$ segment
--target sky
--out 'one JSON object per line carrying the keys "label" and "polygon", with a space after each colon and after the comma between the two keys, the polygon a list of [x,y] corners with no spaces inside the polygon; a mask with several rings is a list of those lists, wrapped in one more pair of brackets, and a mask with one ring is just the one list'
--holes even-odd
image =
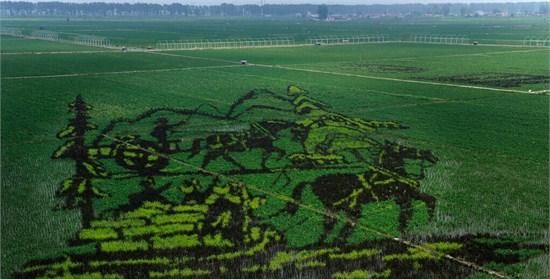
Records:
{"label": "sky", "polygon": [[[415,3],[470,3],[493,2],[541,2],[545,0],[263,0],[267,4],[302,4],[306,3],[315,4],[363,4],[367,5],[372,4],[392,4]],[[262,0],[26,0],[32,2],[47,2],[54,1],[80,3],[94,2],[125,3],[158,3],[162,4],[169,3],[177,3],[195,5],[212,5],[224,3],[241,4],[260,4]]]}

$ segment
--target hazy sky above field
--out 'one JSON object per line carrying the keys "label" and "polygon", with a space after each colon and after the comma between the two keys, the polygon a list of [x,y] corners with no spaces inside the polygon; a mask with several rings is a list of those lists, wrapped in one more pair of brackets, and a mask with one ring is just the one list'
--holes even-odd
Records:
{"label": "hazy sky above field", "polygon": [[[367,5],[372,4],[392,4],[415,3],[472,3],[495,2],[544,2],[540,0],[367,0],[369,1],[361,0],[263,0],[267,4],[303,4],[307,3],[316,4],[363,4]],[[94,2],[125,3],[176,3],[198,5],[212,5],[224,3],[241,4],[257,4],[261,3],[261,0],[56,0],[63,2],[83,3]],[[54,0],[29,0],[33,2],[49,2]]]}

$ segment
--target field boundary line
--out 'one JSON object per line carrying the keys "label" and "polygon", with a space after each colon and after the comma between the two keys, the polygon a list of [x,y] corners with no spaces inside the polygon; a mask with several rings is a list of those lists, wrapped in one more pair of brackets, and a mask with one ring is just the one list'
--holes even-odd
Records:
{"label": "field boundary line", "polygon": [[[17,35],[3,34],[3,36],[7,36],[20,39],[27,40],[34,40],[43,41],[61,44],[83,46],[100,49],[106,49],[113,50],[120,48],[112,45],[109,40],[107,44],[103,45],[90,43],[85,43],[75,40],[56,38],[55,39],[51,38],[46,38],[38,36],[30,35],[25,35],[21,34]],[[80,36],[86,34],[81,34],[69,32],[53,32],[59,34],[67,34]],[[105,40],[107,38],[102,38]]]}
{"label": "field boundary line", "polygon": [[12,80],[35,79],[58,78],[76,77],[85,76],[92,76],[115,75],[119,75],[139,73],[149,73],[164,72],[181,71],[196,70],[209,69],[224,68],[237,67],[241,65],[215,65],[213,66],[184,67],[178,68],[167,68],[157,69],[135,70],[104,72],[78,73],[61,74],[47,75],[38,75],[20,76],[2,77],[3,80]]}
{"label": "field boundary line", "polygon": [[[436,55],[414,56],[416,57],[389,57],[385,58],[365,59],[365,62],[375,62],[373,63],[366,63],[369,64],[375,64],[379,61],[388,61],[395,60],[414,61],[427,58],[439,58],[452,57],[485,56],[495,55],[514,53],[522,53],[543,51],[543,49],[529,49],[527,50],[514,50],[502,51],[486,52],[468,53],[458,54]],[[357,61],[351,61],[332,61],[320,62],[304,63],[300,63],[284,64],[290,66],[310,66],[321,65],[325,66],[336,65],[340,65],[344,63],[353,63]]]}
{"label": "field boundary line", "polygon": [[14,52],[4,52],[0,53],[0,56],[4,56],[29,55],[45,55],[66,54],[85,54],[106,53],[123,53],[119,50],[110,50],[106,49],[104,50],[78,50],[72,51],[68,50],[66,51],[36,51]]}
{"label": "field boundary line", "polygon": [[[103,52],[110,53],[130,53],[135,52],[144,53],[153,53],[155,54],[164,52],[179,51],[192,51],[215,50],[251,49],[258,48],[290,48],[297,47],[295,48],[308,47],[321,47],[310,44],[296,44],[294,45],[285,45],[277,46],[273,45],[269,46],[259,46],[237,47],[204,48],[184,49],[172,48],[174,49],[148,49],[140,47],[128,47],[125,51],[121,51],[123,47],[112,47],[108,48],[88,46],[88,47],[99,48],[105,50],[85,50],[63,51],[38,51],[16,52],[8,52],[0,53],[0,55],[35,55],[58,54],[74,54],[99,53]],[[347,44],[335,44],[323,45],[326,46],[344,46],[359,45],[376,44],[397,43],[401,43],[398,41],[386,41],[382,42],[359,43]],[[47,41],[51,40],[43,40],[35,38],[28,38],[26,37],[21,39]],[[86,46],[88,45],[65,43],[69,45]],[[50,42],[64,43],[60,41],[52,41]]]}
{"label": "field boundary line", "polygon": [[[126,52],[146,52],[151,53],[169,51],[190,51],[213,50],[251,49],[274,48],[285,48],[318,47],[346,46],[361,45],[392,44],[435,45],[462,46],[472,46],[472,44],[450,44],[434,42],[432,43],[428,43],[400,40],[386,40],[388,41],[374,42],[337,43],[324,44],[320,46],[318,45],[307,43],[300,43],[289,45],[276,45],[254,46],[227,47],[201,48],[194,48],[184,49],[178,48],[156,49],[149,49],[142,47],[128,47]],[[84,50],[80,51],[44,51],[16,52],[0,53],[0,55],[31,55],[54,54],[65,54],[72,53],[76,54],[81,53],[108,52],[120,52],[123,47],[113,46],[96,46],[81,44],[66,40],[49,40],[36,37],[22,36],[24,37],[15,37],[21,39],[46,41],[70,45],[86,46],[95,48],[104,49],[104,51],[97,50],[97,51],[92,50],[88,51]],[[550,46],[530,46],[503,44],[479,44],[474,47],[504,47],[519,48],[537,50],[549,50]],[[70,34],[77,34],[75,33],[67,33]]]}
{"label": "field boundary line", "polygon": [[392,42],[394,42],[398,43],[413,44],[434,45],[439,45],[460,46],[473,46],[478,47],[482,46],[495,47],[506,47],[525,48],[529,48],[550,49],[550,46],[531,46],[516,44],[498,44],[484,43],[480,43],[475,45],[472,43],[468,43],[456,44],[440,42],[419,42],[404,40],[396,40]]}
{"label": "field boundary line", "polygon": [[315,73],[325,74],[339,76],[352,77],[370,79],[379,80],[394,81],[408,83],[412,83],[430,85],[442,86],[462,88],[483,90],[492,91],[514,93],[524,94],[531,95],[538,95],[527,91],[508,89],[503,89],[487,87],[456,84],[436,82],[416,80],[402,79],[376,76],[355,74],[338,72],[319,70],[296,68],[285,66],[279,65],[257,64],[250,64],[251,66],[255,66],[267,68],[278,69],[284,69],[288,70]]}
{"label": "field boundary line", "polygon": [[[0,55],[44,55],[67,54],[81,54],[104,53],[144,53],[160,54],[165,52],[184,51],[219,50],[227,50],[249,48],[281,48],[304,47],[308,47],[312,46],[317,47],[324,47],[307,44],[297,44],[295,45],[273,46],[261,46],[239,47],[209,48],[185,49],[155,49],[129,48],[125,51],[111,48],[105,48],[102,50],[92,50],[42,51],[9,52],[0,53]],[[428,57],[451,57],[474,56],[497,54],[516,53],[527,52],[548,51],[550,47],[527,47],[512,45],[484,45],[479,45],[477,46],[496,47],[504,47],[525,48],[520,50],[486,52],[466,54],[440,55]],[[369,43],[339,44],[324,45],[325,47],[340,46],[367,45],[400,43],[411,44],[425,44],[421,43],[398,41],[383,41],[385,42]],[[418,57],[403,57],[401,58],[388,58],[374,59],[377,60],[387,60],[412,59]],[[472,46],[468,44],[446,44],[450,46]],[[426,44],[429,45],[440,45],[436,43]],[[189,58],[197,58],[199,57],[189,56]],[[425,58],[429,56],[421,56]]]}
{"label": "field boundary line", "polygon": [[354,227],[356,226],[364,230],[394,241],[406,246],[422,250],[434,256],[440,256],[451,261],[484,273],[500,278],[509,279],[514,279],[508,275],[502,273],[479,265],[475,263],[453,256],[449,254],[437,251],[390,234],[386,232],[377,230],[365,225],[353,222],[349,217],[341,217],[340,215],[325,209],[323,210],[302,203],[288,196],[263,189],[254,185],[244,183],[236,178],[203,168],[199,167],[180,159],[173,158],[165,154],[148,150],[132,143],[102,133],[101,135],[122,144],[136,148],[142,151],[174,162],[183,166],[185,166],[214,177],[226,179],[228,181],[250,189],[267,195],[285,202],[296,204],[300,207],[323,216],[346,222]]}
{"label": "field boundary line", "polygon": [[226,47],[217,47],[181,48],[175,48],[157,49],[147,50],[150,51],[189,51],[212,50],[217,50],[240,49],[244,49],[267,48],[289,48],[298,47],[296,48],[303,47],[320,47],[343,46],[364,45],[371,44],[375,44],[398,43],[402,42],[398,40],[393,40],[391,41],[364,42],[344,43],[330,43],[326,44],[318,45],[311,43],[300,43],[285,45],[274,45],[252,46],[248,46]]}
{"label": "field boundary line", "polygon": [[[158,51],[147,51],[147,53],[157,55],[169,56],[176,57],[181,57],[185,58],[202,60],[218,62],[223,62],[228,63],[237,64],[241,65],[239,61],[236,61],[224,59],[215,58],[201,57],[185,55],[170,53],[166,53]],[[181,51],[185,51],[187,50],[183,50]]]}
{"label": "field boundary line", "polygon": [[476,45],[468,44],[456,44],[434,43],[424,43],[411,41],[397,40],[386,40],[388,41],[372,42],[341,43],[333,43],[318,45],[307,43],[300,43],[289,45],[277,45],[255,46],[226,47],[216,47],[210,48],[206,47],[202,48],[178,48],[156,49],[148,49],[136,47],[137,48],[129,48],[128,51],[142,51],[151,52],[174,51],[191,51],[214,50],[249,49],[274,48],[282,48],[321,47],[345,46],[364,45],[389,44],[411,44],[434,45],[460,46],[485,47],[506,47],[517,48],[546,50],[550,49],[550,46],[525,46],[521,45],[499,44],[480,44]]}
{"label": "field boundary line", "polygon": [[[453,100],[449,99],[435,97],[423,96],[424,95],[404,94],[386,91],[373,89],[365,89],[354,87],[349,87],[334,85],[321,85],[324,87],[330,87],[334,88],[351,90],[361,92],[375,93],[395,97],[409,98],[416,99],[425,100],[433,102],[439,102]],[[214,72],[237,75],[259,78],[269,80],[288,82],[303,84],[315,84],[314,82],[300,81],[293,80],[289,79],[281,78],[270,77],[256,74],[252,74],[236,72],[232,72],[216,70],[211,70]]]}

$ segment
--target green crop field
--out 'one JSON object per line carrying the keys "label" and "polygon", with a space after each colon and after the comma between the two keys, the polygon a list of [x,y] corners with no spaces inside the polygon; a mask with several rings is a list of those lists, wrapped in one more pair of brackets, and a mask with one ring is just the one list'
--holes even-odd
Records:
{"label": "green crop field", "polygon": [[[521,17],[509,19],[489,18],[373,19],[344,22],[315,22],[292,18],[262,19],[215,18],[211,19],[126,19],[2,18],[2,26],[31,30],[44,29],[62,33],[102,36],[120,45],[144,47],[161,40],[250,38],[270,34],[302,40],[316,36],[385,34],[397,41],[370,44],[162,51],[108,49],[10,36],[1,36],[1,248],[2,278],[533,278],[547,278],[550,274],[549,242],[550,234],[549,167],[550,48],[497,45],[500,40],[522,40],[526,35],[543,36],[548,33],[548,19]],[[451,45],[396,42],[420,33],[464,35],[485,45]]]}
{"label": "green crop field", "polygon": [[316,22],[300,18],[283,18],[259,20],[252,18],[234,18],[230,20],[226,18],[170,18],[146,19],[142,18],[118,19],[114,18],[98,19],[74,18],[68,22],[63,18],[7,18],[2,21],[4,27],[14,27],[29,31],[40,29],[57,32],[64,34],[82,34],[106,37],[117,43],[124,45],[142,46],[151,45],[160,40],[217,39],[251,38],[264,37],[287,37],[299,40],[319,36],[329,36],[382,34],[396,38],[408,38],[412,35],[458,35],[467,36],[471,39],[491,43],[501,40],[522,40],[526,37],[546,38],[548,30],[549,19],[525,17],[502,18],[390,18],[357,20],[346,22]]}

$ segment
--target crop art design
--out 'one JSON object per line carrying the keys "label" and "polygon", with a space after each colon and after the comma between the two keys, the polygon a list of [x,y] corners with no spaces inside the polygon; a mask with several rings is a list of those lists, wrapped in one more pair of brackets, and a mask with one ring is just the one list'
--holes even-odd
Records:
{"label": "crop art design", "polygon": [[420,67],[409,66],[401,65],[383,64],[363,63],[348,63],[343,65],[342,64],[343,68],[352,69],[359,69],[374,73],[417,73],[425,71],[425,69]]}
{"label": "crop art design", "polygon": [[465,278],[481,270],[484,263],[501,270],[546,252],[548,247],[487,235],[467,235],[459,237],[432,236],[416,244],[403,240],[411,229],[429,224],[437,207],[437,198],[422,191],[420,186],[429,168],[439,161],[434,152],[392,140],[387,131],[394,133],[407,127],[397,122],[357,118],[339,112],[298,86],[290,85],[284,94],[261,89],[248,92],[224,109],[205,104],[190,108],[161,107],[149,110],[134,117],[114,119],[102,128],[93,125],[90,113],[94,108],[79,95],[69,106],[70,121],[56,136],[63,142],[51,158],[73,161],[75,171],[61,184],[57,193],[63,208],[80,210],[81,228],[68,243],[65,253],[56,257],[31,261],[15,274],[16,278],[435,278]]}
{"label": "crop art design", "polygon": [[475,73],[477,74],[472,74],[448,76],[440,76],[431,78],[431,80],[443,82],[452,82],[475,85],[489,86],[493,86],[506,88],[532,84],[547,84],[550,80],[550,75],[544,75],[523,74],[513,73]]}

